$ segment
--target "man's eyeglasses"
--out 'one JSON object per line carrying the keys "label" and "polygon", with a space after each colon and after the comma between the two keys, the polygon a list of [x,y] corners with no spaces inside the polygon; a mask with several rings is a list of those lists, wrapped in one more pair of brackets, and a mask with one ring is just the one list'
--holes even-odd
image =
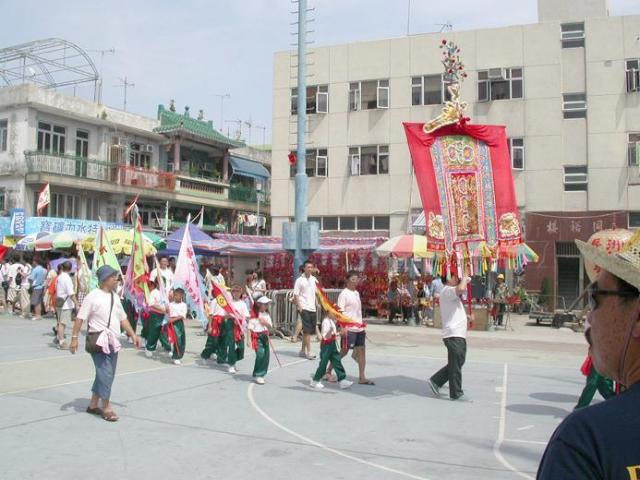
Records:
{"label": "man's eyeglasses", "polygon": [[636,297],[637,293],[633,292],[618,290],[614,290],[598,289],[597,282],[592,282],[587,288],[587,299],[589,307],[593,312],[598,306],[597,296],[602,295],[613,295],[621,297]]}

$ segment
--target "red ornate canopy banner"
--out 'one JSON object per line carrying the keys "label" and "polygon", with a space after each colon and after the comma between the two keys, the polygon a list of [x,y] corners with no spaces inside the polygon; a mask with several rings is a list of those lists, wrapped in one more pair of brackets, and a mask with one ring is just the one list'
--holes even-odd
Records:
{"label": "red ornate canopy banner", "polygon": [[473,125],[463,121],[426,132],[423,123],[403,123],[423,205],[428,248],[432,252],[441,253],[448,259],[480,258],[499,260],[515,260],[519,263],[526,263],[527,259],[534,260],[534,255],[523,243],[507,140],[504,126]]}

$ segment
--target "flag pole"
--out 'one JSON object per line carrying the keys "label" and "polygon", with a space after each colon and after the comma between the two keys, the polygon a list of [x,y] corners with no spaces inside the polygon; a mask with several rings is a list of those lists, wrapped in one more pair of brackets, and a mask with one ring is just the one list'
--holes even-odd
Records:
{"label": "flag pole", "polygon": [[275,348],[273,344],[269,335],[267,334],[268,341],[271,348],[273,352],[278,364],[281,369],[283,366],[278,356]]}

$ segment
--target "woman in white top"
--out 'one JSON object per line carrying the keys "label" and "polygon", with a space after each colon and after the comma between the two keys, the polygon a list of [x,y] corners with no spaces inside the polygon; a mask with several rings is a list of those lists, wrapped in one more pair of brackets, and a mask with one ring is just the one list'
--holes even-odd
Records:
{"label": "woman in white top", "polygon": [[258,271],[253,273],[253,278],[251,283],[251,287],[252,295],[253,300],[257,300],[266,295],[267,291],[266,281],[264,280],[262,272]]}
{"label": "woman in white top", "polygon": [[[130,335],[136,347],[140,347],[140,340],[136,335],[128,321],[119,299],[115,294],[116,285],[119,272],[106,264],[97,270],[97,275],[100,287],[95,289],[86,296],[74,322],[71,342],[69,350],[74,355],[78,348],[78,336],[84,320],[87,320],[87,332],[101,332],[95,344],[101,350],[91,353],[95,368],[96,374],[92,389],[92,397],[86,413],[100,415],[105,421],[116,422],[118,417],[111,408],[110,403],[111,388],[114,380],[118,356],[118,351],[122,348],[118,341],[121,327]],[[102,398],[102,408],[99,408],[98,403]]]}
{"label": "woman in white top", "polygon": [[265,296],[256,300],[253,314],[249,321],[248,326],[250,333],[250,343],[248,343],[256,353],[254,368],[252,376],[255,378],[256,383],[261,385],[265,383],[264,378],[267,373],[269,365],[269,328],[272,327],[272,321],[268,310],[271,300]]}

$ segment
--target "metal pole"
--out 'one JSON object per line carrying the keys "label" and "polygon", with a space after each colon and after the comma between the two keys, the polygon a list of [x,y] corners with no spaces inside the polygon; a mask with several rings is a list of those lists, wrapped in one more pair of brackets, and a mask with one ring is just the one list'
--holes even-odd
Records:
{"label": "metal pole", "polygon": [[295,178],[295,205],[296,245],[294,256],[294,265],[293,278],[295,282],[299,268],[305,260],[301,245],[301,223],[307,221],[307,194],[308,178],[306,174],[306,155],[305,140],[306,118],[306,28],[307,0],[298,0],[298,48],[297,87],[298,91],[297,108],[297,168]]}
{"label": "metal pole", "polygon": [[259,190],[256,191],[257,201],[257,216],[256,235],[259,236],[260,234],[260,211],[261,191]]}

